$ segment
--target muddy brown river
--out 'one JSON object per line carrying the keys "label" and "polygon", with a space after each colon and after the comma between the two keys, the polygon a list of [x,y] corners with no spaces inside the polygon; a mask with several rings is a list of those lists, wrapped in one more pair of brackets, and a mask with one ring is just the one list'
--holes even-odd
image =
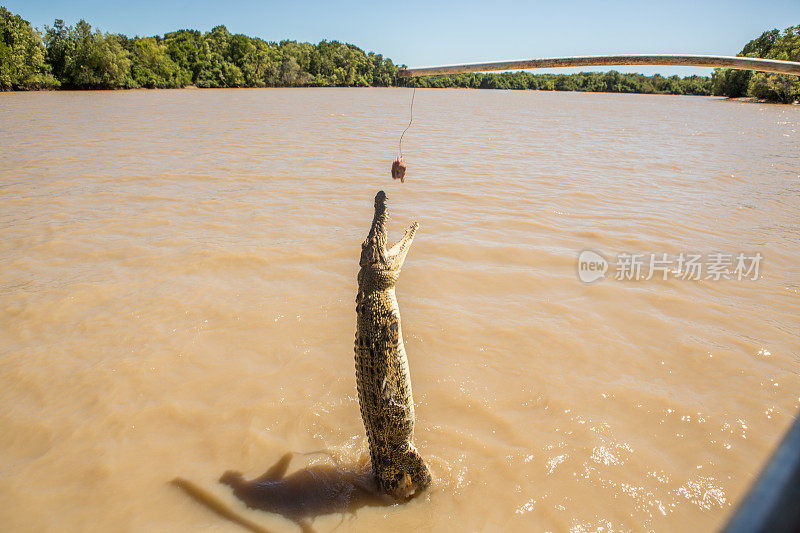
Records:
{"label": "muddy brown river", "polygon": [[[299,531],[297,524],[283,515],[249,507],[218,479],[229,469],[256,478],[287,453],[330,452],[294,456],[286,475],[322,476],[304,486],[325,493],[363,470],[367,447],[356,394],[353,352],[357,263],[379,188],[389,195],[391,241],[414,219],[421,224],[397,287],[416,405],[416,444],[435,474],[432,489],[406,504],[385,506],[368,500],[299,509],[314,530],[661,531],[713,530],[723,525],[800,409],[800,107],[752,104],[705,97],[418,89],[403,151],[408,168],[404,185],[389,176],[400,133],[409,120],[410,89],[245,89],[0,94],[0,522],[5,531],[244,531],[169,482],[182,476],[267,531]],[[343,466],[331,471],[331,453]]]}

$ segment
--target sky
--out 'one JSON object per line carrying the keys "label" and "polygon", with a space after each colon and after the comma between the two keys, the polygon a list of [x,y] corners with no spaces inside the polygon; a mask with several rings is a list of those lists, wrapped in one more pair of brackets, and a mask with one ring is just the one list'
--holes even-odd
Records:
{"label": "sky", "polygon": [[[657,2],[621,0],[475,1],[445,2],[413,0],[392,3],[339,0],[280,1],[232,0],[125,0],[0,0],[0,4],[41,30],[59,17],[70,26],[82,18],[103,31],[142,36],[158,35],[184,28],[206,31],[223,23],[230,31],[273,41],[287,39],[317,43],[323,39],[347,42],[391,58],[397,65],[420,66],[563,56],[638,53],[676,53],[736,55],[748,41],[768,30],[800,24],[800,0],[690,0],[661,0]],[[614,67],[618,71],[686,75],[711,73],[707,67]],[[540,70],[536,72],[574,72],[585,69]]]}

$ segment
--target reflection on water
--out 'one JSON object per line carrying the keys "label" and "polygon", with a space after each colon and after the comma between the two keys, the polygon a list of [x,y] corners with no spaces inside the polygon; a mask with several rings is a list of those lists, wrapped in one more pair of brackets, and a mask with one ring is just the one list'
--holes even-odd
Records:
{"label": "reflection on water", "polygon": [[[408,113],[409,91],[397,89],[272,90],[0,93],[0,465],[0,521],[6,531],[240,530],[165,483],[181,475],[247,520],[268,531],[297,530],[297,523],[330,532],[346,517],[348,530],[437,530],[463,523],[476,530],[710,530],[722,525],[800,406],[800,292],[800,192],[799,107],[748,105],[712,98],[507,91],[417,90],[414,123],[402,142],[408,169],[404,185],[388,175]],[[355,283],[364,222],[372,217],[372,198],[385,188],[397,220],[419,220],[420,228],[397,289],[416,402],[416,443],[437,480],[423,496],[401,505],[374,505],[357,468],[339,469],[320,456],[275,483],[255,477],[287,450],[331,449],[348,465],[358,465],[367,448],[354,385]],[[764,257],[758,280],[660,280],[579,282],[575,262],[583,249],[604,254],[759,253]],[[238,497],[218,477],[232,465],[244,474],[224,477]],[[293,497],[277,505],[273,491]],[[325,504],[344,495],[345,508]]]}

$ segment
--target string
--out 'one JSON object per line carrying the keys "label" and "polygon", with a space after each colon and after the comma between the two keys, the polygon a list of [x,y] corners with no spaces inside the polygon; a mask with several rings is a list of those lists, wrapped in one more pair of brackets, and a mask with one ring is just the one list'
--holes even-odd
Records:
{"label": "string", "polygon": [[399,142],[399,154],[402,159],[402,141],[405,134],[411,125],[413,121],[413,108],[416,86],[415,86],[413,90],[412,95],[410,111],[410,120],[408,124],[402,133]]}

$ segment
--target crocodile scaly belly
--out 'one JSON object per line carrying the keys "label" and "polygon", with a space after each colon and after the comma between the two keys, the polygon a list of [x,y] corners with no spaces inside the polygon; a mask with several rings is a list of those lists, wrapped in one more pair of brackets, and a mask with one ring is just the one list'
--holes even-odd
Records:
{"label": "crocodile scaly belly", "polygon": [[414,427],[414,409],[409,369],[402,338],[399,312],[393,290],[376,292],[359,298],[357,305],[358,321],[355,344],[355,355],[357,386],[361,412],[367,434],[374,473],[381,489],[391,494],[407,490],[403,485],[418,485],[414,488],[424,488],[431,481],[426,469],[422,479],[414,479],[414,469],[408,466],[408,454],[417,454],[412,444]]}

